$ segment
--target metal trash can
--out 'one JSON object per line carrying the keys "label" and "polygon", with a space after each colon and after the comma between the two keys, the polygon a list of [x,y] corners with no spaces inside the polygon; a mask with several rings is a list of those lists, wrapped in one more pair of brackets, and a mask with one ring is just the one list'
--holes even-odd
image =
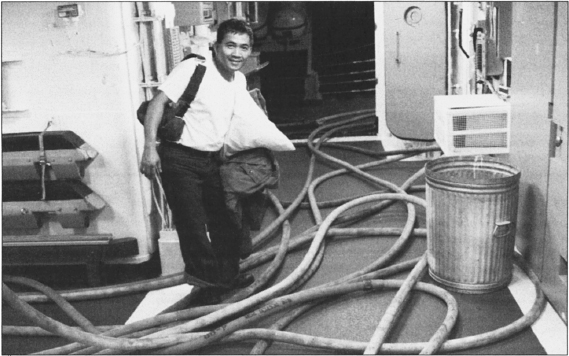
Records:
{"label": "metal trash can", "polygon": [[491,292],[508,285],[512,277],[513,259],[517,214],[520,171],[511,166],[484,156],[461,156],[457,157],[442,157],[426,163],[426,187],[429,274],[436,281],[454,291],[471,294]]}

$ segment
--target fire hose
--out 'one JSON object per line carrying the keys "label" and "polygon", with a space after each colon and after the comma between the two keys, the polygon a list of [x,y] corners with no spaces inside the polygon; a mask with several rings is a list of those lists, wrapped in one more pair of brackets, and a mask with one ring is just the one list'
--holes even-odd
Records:
{"label": "fire hose", "polygon": [[[263,352],[270,340],[339,350],[372,353],[429,353],[462,350],[503,339],[529,326],[539,317],[545,301],[535,276],[516,259],[536,286],[536,300],[530,312],[515,322],[492,332],[459,339],[446,340],[454,324],[458,310],[453,297],[441,288],[418,281],[425,270],[426,258],[388,267],[392,259],[403,247],[411,235],[426,235],[424,229],[414,229],[415,205],[427,206],[424,200],[405,193],[423,173],[422,169],[400,187],[365,172],[364,170],[408,157],[413,153],[425,152],[434,149],[398,151],[399,156],[355,166],[324,153],[320,149],[330,135],[370,115],[358,111],[355,117],[341,119],[354,113],[341,114],[322,119],[323,125],[309,136],[308,145],[312,153],[306,183],[296,198],[285,210],[272,194],[271,199],[280,215],[253,240],[256,248],[268,240],[279,227],[283,228],[281,244],[256,253],[241,264],[243,271],[272,259],[274,260],[254,285],[227,300],[225,304],[195,308],[163,314],[131,324],[110,329],[103,327],[91,327],[83,320],[81,325],[86,331],[64,325],[40,313],[27,303],[48,301],[47,297],[27,293],[19,296],[3,284],[3,300],[46,330],[76,342],[44,353],[112,353],[145,350],[158,353],[184,353],[215,343],[249,339],[263,339],[254,348],[252,353]],[[380,323],[373,338],[367,343],[315,337],[280,331],[310,308],[335,296],[362,290],[368,291],[393,287],[399,290]],[[300,292],[294,292],[317,270],[324,253],[326,236],[392,235],[395,231],[400,237],[387,253],[371,264],[336,281]],[[428,343],[389,344],[383,342],[409,295],[414,289],[435,295],[445,301],[448,307],[447,316],[438,330]],[[314,193],[318,183],[348,172],[394,192],[372,194],[345,202],[336,202],[331,204],[342,204],[323,219],[319,211],[323,202],[317,202]],[[173,275],[148,281],[104,288],[79,290],[62,293],[60,297],[70,300],[90,299],[162,288],[183,283],[181,275]],[[346,226],[375,214],[396,201],[406,202],[408,212],[408,219],[403,229],[376,228],[346,228]],[[310,246],[300,265],[282,281],[261,291],[282,263],[288,251],[299,248],[310,241]],[[288,218],[302,203],[307,195],[317,225],[291,239]],[[256,321],[279,311],[287,310],[296,307],[268,329],[244,329]],[[316,156],[343,168],[316,179],[312,179]],[[400,270],[416,267],[405,281],[382,279]],[[374,202],[381,202],[361,211],[342,214],[355,206]],[[195,332],[233,317],[235,318],[208,332]],[[315,137],[324,130],[328,130],[315,145]]]}

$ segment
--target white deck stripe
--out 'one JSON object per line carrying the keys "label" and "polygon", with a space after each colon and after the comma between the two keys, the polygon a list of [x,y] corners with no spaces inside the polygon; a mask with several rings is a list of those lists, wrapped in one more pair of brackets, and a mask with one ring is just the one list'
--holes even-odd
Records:
{"label": "white deck stripe", "polygon": [[[548,354],[568,354],[567,336],[568,329],[559,316],[554,310],[548,301],[547,305],[539,319],[531,326],[532,330],[547,353]],[[508,288],[524,314],[530,310],[535,298],[535,289],[532,282],[517,265],[514,265],[513,279]]]}
{"label": "white deck stripe", "polygon": [[158,315],[159,313],[175,303],[189,294],[194,287],[184,283],[180,285],[159,290],[151,291],[148,293],[130,317],[125,324],[133,323],[134,322]]}

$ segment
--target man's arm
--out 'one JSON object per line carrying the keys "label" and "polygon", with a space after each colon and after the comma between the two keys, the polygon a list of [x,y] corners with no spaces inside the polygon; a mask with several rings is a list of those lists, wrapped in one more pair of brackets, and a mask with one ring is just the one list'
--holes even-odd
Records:
{"label": "man's arm", "polygon": [[145,175],[148,179],[152,180],[156,173],[161,173],[160,159],[156,147],[157,130],[163,115],[165,105],[167,105],[169,101],[168,97],[161,91],[158,91],[158,93],[150,102],[146,114],[144,127],[145,139],[145,144],[140,166],[140,172]]}

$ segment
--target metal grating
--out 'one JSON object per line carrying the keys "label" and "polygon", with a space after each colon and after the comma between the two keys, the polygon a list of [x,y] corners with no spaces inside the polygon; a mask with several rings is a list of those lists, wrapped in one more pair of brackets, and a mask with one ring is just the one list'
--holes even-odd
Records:
{"label": "metal grating", "polygon": [[478,134],[460,135],[454,136],[453,143],[455,148],[482,147],[499,147],[508,148],[507,132],[501,133],[490,133]]}
{"label": "metal grating", "polygon": [[487,114],[467,115],[453,116],[453,131],[477,130],[484,129],[497,129],[501,128],[506,129],[508,124],[508,117],[507,113],[503,112],[504,113],[491,113]]}

